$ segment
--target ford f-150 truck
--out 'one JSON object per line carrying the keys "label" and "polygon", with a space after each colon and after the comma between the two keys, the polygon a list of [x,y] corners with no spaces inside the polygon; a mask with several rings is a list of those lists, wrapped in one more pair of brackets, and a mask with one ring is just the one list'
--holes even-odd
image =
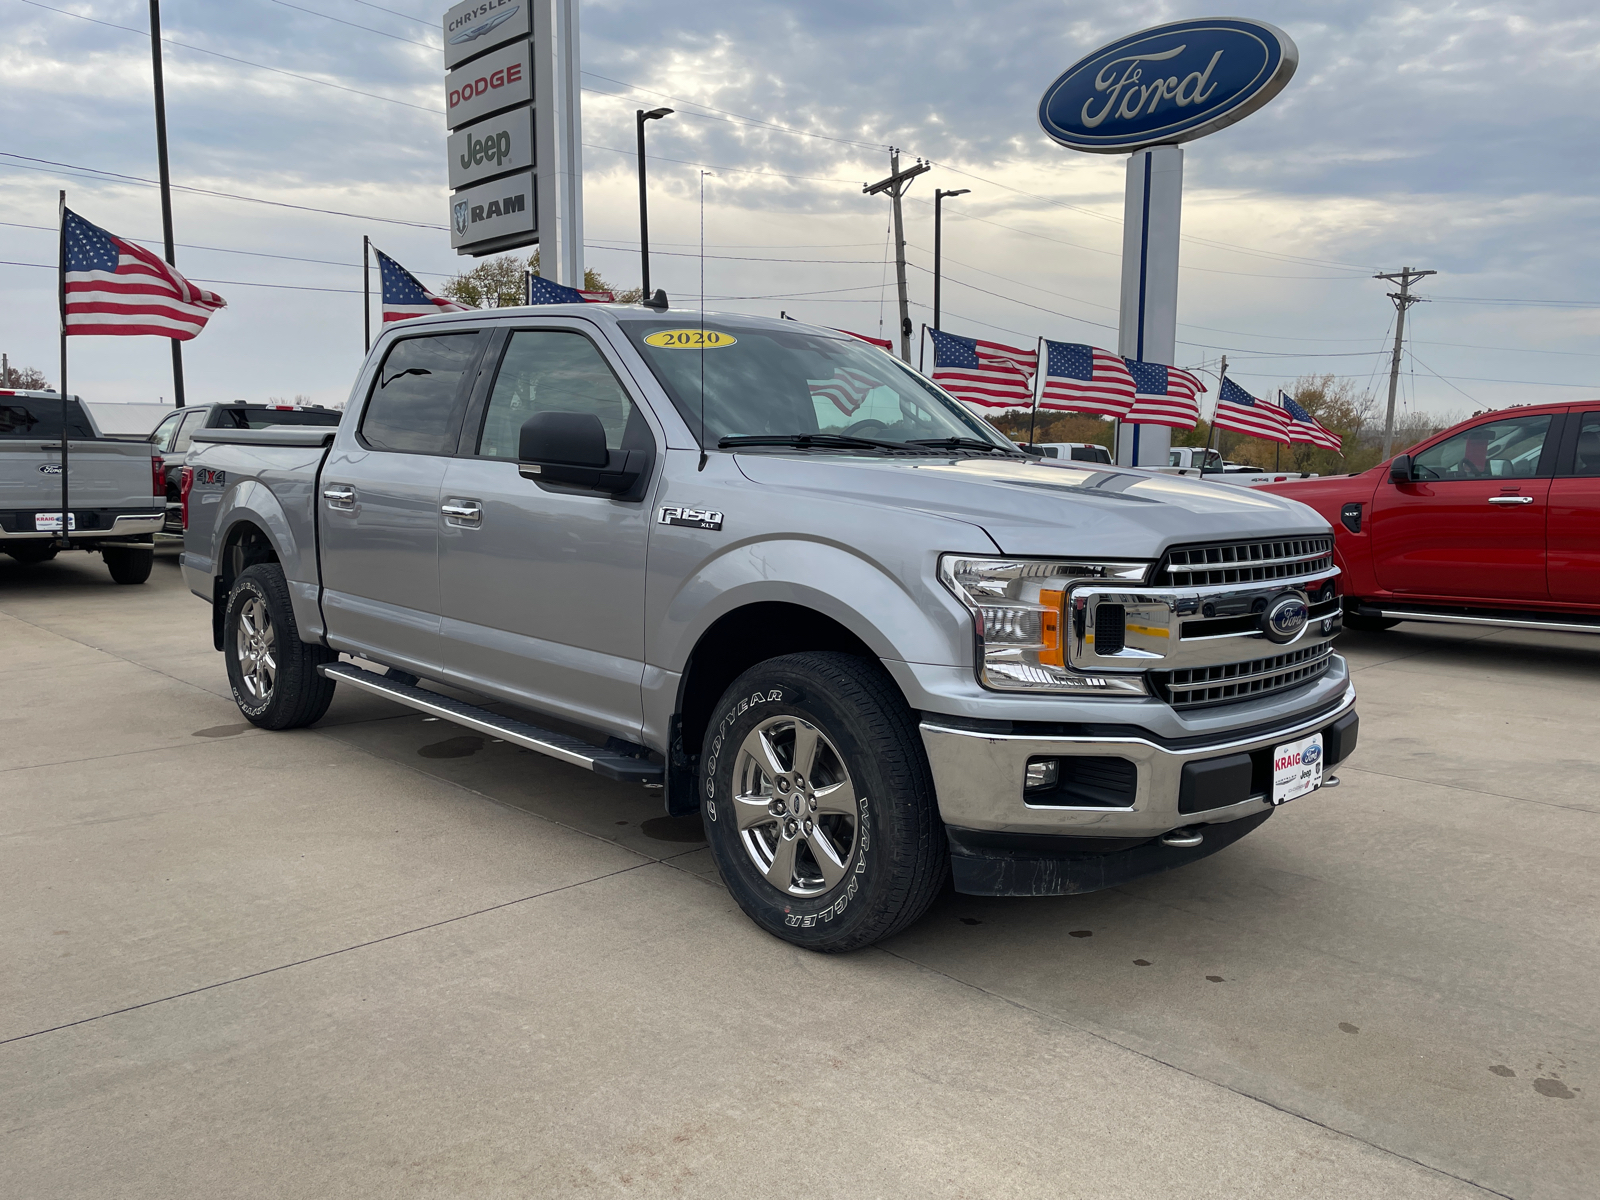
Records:
{"label": "ford f-150 truck", "polygon": [[[762,928],[806,948],[834,951],[865,945],[914,921],[949,877],[966,894],[1051,895],[1098,889],[1214,853],[1260,825],[1282,803],[1337,781],[1324,771],[1350,754],[1358,732],[1350,673],[1333,648],[1341,613],[1329,528],[1311,509],[1276,497],[1105,465],[1030,458],[926,379],[884,352],[842,334],[793,322],[629,306],[562,305],[433,316],[390,326],[372,348],[338,428],[198,432],[185,471],[185,578],[207,602],[236,703],[252,723],[282,730],[318,720],[338,684],[370,691],[609,777],[663,788],[669,814],[698,814],[728,890]],[[437,684],[485,698],[467,704]]]}
{"label": "ford f-150 truck", "polygon": [[1335,559],[1343,570],[1345,623],[1354,629],[1381,630],[1408,621],[1600,633],[1600,399],[1581,403],[1517,407],[1478,415],[1361,474],[1276,486],[1270,490],[1314,506],[1336,530]]}
{"label": "ford f-150 truck", "polygon": [[0,390],[0,549],[19,562],[34,564],[51,560],[63,547],[100,552],[114,581],[125,584],[143,583],[152,571],[153,536],[163,523],[163,465],[147,441],[105,438],[78,397],[69,397],[67,408],[68,537],[62,538],[62,397],[54,392]]}

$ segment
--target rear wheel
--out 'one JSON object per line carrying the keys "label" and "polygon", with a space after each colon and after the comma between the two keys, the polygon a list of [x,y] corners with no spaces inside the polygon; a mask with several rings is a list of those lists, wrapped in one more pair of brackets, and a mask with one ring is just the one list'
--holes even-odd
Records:
{"label": "rear wheel", "polygon": [[703,825],[723,880],[744,912],[766,931],[803,948],[828,952],[853,950],[892,935],[918,918],[937,894],[948,872],[948,850],[915,720],[893,682],[878,664],[839,652],[789,654],[757,665],[740,676],[722,697],[704,742],[701,775]]}
{"label": "rear wheel", "polygon": [[233,697],[244,716],[258,727],[277,730],[302,727],[324,716],[333,698],[335,683],[318,672],[321,665],[337,661],[337,653],[323,646],[304,642],[299,637],[283,570],[276,562],[248,566],[239,576],[229,594],[224,619],[223,649]]}
{"label": "rear wheel", "polygon": [[59,548],[54,544],[42,541],[25,541],[14,543],[5,547],[5,552],[18,562],[31,565],[49,561],[55,557]]}
{"label": "rear wheel", "polygon": [[151,573],[153,562],[153,548],[106,547],[102,552],[105,563],[113,580],[119,584],[140,584],[145,582]]}

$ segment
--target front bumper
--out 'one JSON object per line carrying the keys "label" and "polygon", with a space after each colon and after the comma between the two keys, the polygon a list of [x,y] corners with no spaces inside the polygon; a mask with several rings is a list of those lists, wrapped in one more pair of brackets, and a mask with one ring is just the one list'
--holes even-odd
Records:
{"label": "front bumper", "polygon": [[[1185,799],[1186,778],[1192,795],[1197,772],[1185,766],[1250,755],[1317,731],[1327,731],[1328,767],[1347,756],[1354,743],[1353,723],[1335,731],[1354,712],[1355,688],[1348,684],[1340,698],[1313,711],[1245,730],[1219,731],[1191,737],[1163,737],[1135,727],[1060,736],[1032,731],[997,733],[970,726],[980,724],[926,714],[920,728],[935,781],[942,819],[952,827],[1012,834],[1115,838],[1151,838],[1183,826],[1231,822],[1263,812],[1272,807],[1265,791],[1251,787],[1236,802],[1195,810]],[[1136,773],[1129,802],[1111,804],[1030,802],[1024,797],[1027,763],[1034,758],[1067,759],[1075,755],[1128,761]]]}

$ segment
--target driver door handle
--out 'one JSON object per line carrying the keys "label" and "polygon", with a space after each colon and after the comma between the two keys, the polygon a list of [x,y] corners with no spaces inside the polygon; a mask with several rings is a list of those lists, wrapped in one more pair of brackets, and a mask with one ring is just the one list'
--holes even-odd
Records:
{"label": "driver door handle", "polygon": [[352,505],[356,494],[354,488],[347,485],[337,484],[330,484],[324,488],[322,494],[324,498],[334,505]]}
{"label": "driver door handle", "polygon": [[1494,505],[1522,505],[1532,503],[1535,498],[1531,496],[1513,495],[1502,495],[1504,496],[1491,497],[1487,499],[1487,503]]}
{"label": "driver door handle", "polygon": [[483,511],[481,504],[477,501],[452,498],[441,505],[440,511],[445,517],[448,524],[460,527],[476,527],[482,525]]}

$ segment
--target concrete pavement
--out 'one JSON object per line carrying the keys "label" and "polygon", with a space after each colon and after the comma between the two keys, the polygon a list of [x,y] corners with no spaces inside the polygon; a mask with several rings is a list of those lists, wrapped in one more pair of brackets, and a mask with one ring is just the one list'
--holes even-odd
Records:
{"label": "concrete pavement", "polygon": [[946,894],[921,923],[881,948],[834,959],[798,952],[750,926],[718,885],[695,823],[661,818],[657,798],[367,697],[342,694],[317,729],[270,735],[241,722],[209,640],[208,608],[183,590],[170,555],[141,588],[112,585],[98,559],[75,553],[36,568],[0,560],[0,962],[0,1193],[22,1197],[685,1195],[1179,1197],[1592,1197],[1600,1170],[1594,1079],[1600,1038],[1600,863],[1593,714],[1600,709],[1600,639],[1411,627],[1344,639],[1361,690],[1362,742],[1339,787],[1293,803],[1240,844],[1189,868],[1088,897],[990,901]]}

